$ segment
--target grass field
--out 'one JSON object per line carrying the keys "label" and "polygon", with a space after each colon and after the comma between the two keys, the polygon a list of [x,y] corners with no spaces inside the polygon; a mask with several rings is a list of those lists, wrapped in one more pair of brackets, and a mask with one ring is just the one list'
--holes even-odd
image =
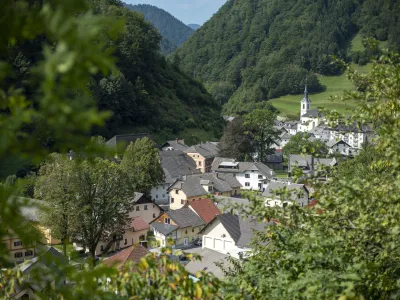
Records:
{"label": "grass field", "polygon": [[[355,107],[357,103],[351,102],[341,102],[337,101],[333,102],[330,99],[331,96],[342,94],[344,90],[349,90],[353,89],[353,85],[347,78],[346,74],[342,74],[341,76],[319,76],[320,83],[326,86],[326,89],[323,93],[311,94],[309,96],[311,100],[311,108],[323,107],[329,109],[334,109],[344,114]],[[269,102],[280,111],[280,115],[298,115],[300,112],[300,102],[303,96],[304,95],[287,95],[272,100]],[[354,66],[361,72],[368,72],[371,68],[370,64],[365,66]]]}
{"label": "grass field", "polygon": [[[332,102],[330,99],[331,96],[340,95],[346,90],[350,90],[354,88],[353,84],[348,80],[346,74],[342,74],[341,76],[319,76],[320,83],[326,86],[326,90],[324,92],[315,94],[310,94],[311,104],[311,108],[316,108],[321,107],[329,109],[334,109],[344,114],[348,113],[352,109],[357,105],[353,102],[337,102],[339,101]],[[273,99],[269,102],[280,111],[280,115],[284,116],[291,115],[300,115],[300,102],[303,96],[304,95],[288,95]],[[362,37],[358,33],[349,43],[348,47],[350,52],[363,51],[364,47],[362,43]],[[371,69],[371,65],[369,64],[365,66],[352,65],[360,72],[369,72]],[[385,47],[385,43],[381,42],[379,47],[384,48]]]}

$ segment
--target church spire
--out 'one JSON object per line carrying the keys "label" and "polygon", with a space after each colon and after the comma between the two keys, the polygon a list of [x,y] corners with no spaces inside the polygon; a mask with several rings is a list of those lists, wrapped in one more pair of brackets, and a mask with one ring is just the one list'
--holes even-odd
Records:
{"label": "church spire", "polygon": [[307,99],[308,99],[308,89],[307,85],[308,77],[306,76],[305,88],[304,93],[304,98]]}

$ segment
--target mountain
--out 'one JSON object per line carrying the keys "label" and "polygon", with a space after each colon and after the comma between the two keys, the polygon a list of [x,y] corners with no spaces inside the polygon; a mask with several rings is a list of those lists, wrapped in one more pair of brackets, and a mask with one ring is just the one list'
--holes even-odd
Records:
{"label": "mountain", "polygon": [[187,26],[193,29],[194,30],[196,30],[200,28],[201,26],[202,25],[194,24],[188,24]]}
{"label": "mountain", "polygon": [[[182,70],[206,84],[207,88],[218,101],[224,103],[224,113],[228,114],[248,110],[251,105],[283,95],[301,93],[304,88],[305,80],[308,75],[309,92],[320,92],[324,89],[315,74],[336,75],[341,73],[340,69],[332,63],[332,55],[351,61],[351,56],[346,52],[350,42],[357,33],[367,37],[373,37],[383,41],[387,40],[387,46],[399,50],[400,40],[400,1],[388,0],[377,1],[373,0],[230,0],[183,45],[172,54]],[[369,53],[357,53],[362,56]]]}
{"label": "mountain", "polygon": [[[194,30],[186,25],[164,10],[159,8],[155,6],[144,4],[137,5],[133,5],[127,4],[126,6],[130,9],[142,13],[145,17],[145,18],[157,28],[161,34],[163,38],[162,46],[162,50],[164,54],[169,54],[186,41],[194,32]],[[172,47],[164,47],[169,44],[174,46]]]}

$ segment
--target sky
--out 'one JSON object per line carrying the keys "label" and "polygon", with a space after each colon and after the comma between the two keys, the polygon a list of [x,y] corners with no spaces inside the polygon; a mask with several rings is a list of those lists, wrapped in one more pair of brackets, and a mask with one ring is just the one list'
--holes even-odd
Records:
{"label": "sky", "polygon": [[217,12],[220,7],[227,1],[225,0],[125,0],[126,3],[135,4],[150,4],[158,7],[163,9],[168,12],[181,21],[186,24],[197,24],[201,25],[209,19],[213,14]]}

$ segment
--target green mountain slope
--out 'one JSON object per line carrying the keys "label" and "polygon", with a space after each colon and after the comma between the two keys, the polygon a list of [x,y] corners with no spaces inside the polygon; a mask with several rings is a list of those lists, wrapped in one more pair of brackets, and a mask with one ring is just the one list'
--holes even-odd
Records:
{"label": "green mountain slope", "polygon": [[182,70],[204,82],[209,90],[220,102],[225,103],[224,113],[234,113],[248,109],[252,103],[264,101],[288,94],[300,94],[304,88],[305,79],[307,74],[310,92],[322,92],[324,88],[318,79],[318,75],[338,75],[341,71],[332,64],[331,54],[346,59],[350,59],[346,49],[351,39],[359,32],[364,36],[370,36],[382,40],[388,40],[389,47],[396,48],[400,45],[399,1],[383,0],[378,2],[374,0],[230,0],[184,44],[172,54]]}
{"label": "green mountain slope", "polygon": [[[159,8],[155,6],[145,4],[135,5],[131,5],[127,4],[126,6],[130,9],[142,13],[145,17],[145,18],[157,28],[163,37],[162,46],[162,50],[164,54],[169,54],[179,46],[185,42],[194,32],[194,30],[186,25],[164,10]],[[169,44],[174,45],[176,48],[167,46]]]}

